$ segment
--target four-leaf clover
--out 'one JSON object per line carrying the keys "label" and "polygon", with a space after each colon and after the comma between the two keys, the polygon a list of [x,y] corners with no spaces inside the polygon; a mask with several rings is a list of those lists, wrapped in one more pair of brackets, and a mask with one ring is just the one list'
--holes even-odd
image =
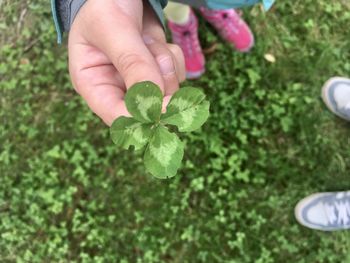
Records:
{"label": "four-leaf clover", "polygon": [[209,117],[209,103],[205,98],[204,93],[200,90],[195,88],[187,87],[179,89],[172,97],[163,115],[161,111],[163,99],[163,95],[159,87],[153,83],[147,81],[135,84],[128,90],[125,96],[125,102],[128,110],[132,117],[119,117],[113,123],[110,130],[113,142],[118,146],[128,150],[131,145],[136,150],[144,150],[144,163],[147,171],[157,178],[163,179],[175,176],[183,158],[184,152],[184,145],[175,133],[170,132],[166,126],[173,125],[177,127],[180,132],[191,132],[201,127]]}

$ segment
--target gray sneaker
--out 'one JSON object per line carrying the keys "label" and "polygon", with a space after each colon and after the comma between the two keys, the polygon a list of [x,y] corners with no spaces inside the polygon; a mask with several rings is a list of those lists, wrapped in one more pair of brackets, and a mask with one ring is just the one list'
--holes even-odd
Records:
{"label": "gray sneaker", "polygon": [[309,196],[303,199],[299,202],[295,208],[295,216],[298,222],[306,227],[318,230],[327,231],[350,229],[350,191],[345,192],[339,192],[317,193]]}
{"label": "gray sneaker", "polygon": [[339,77],[333,77],[326,82],[322,89],[322,96],[323,100],[329,109],[338,116],[346,120],[350,121],[350,79]]}

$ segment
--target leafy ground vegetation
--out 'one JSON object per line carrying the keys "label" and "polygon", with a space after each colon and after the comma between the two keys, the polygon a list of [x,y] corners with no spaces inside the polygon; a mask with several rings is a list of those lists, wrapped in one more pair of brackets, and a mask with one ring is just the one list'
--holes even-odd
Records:
{"label": "leafy ground vegetation", "polygon": [[[321,0],[278,0],[272,11],[265,15],[258,7],[243,10],[252,27],[258,42],[251,54],[238,54],[217,38],[210,26],[201,21],[201,39],[204,47],[208,47],[214,42],[218,43],[216,51],[207,55],[207,74],[193,84],[203,88],[211,104],[211,116],[201,130],[185,136],[186,150],[182,168],[177,176],[170,180],[158,180],[145,173],[141,156],[136,156],[131,152],[119,151],[111,142],[108,129],[88,109],[71,87],[66,66],[67,54],[65,46],[56,46],[48,1],[40,0],[11,1],[1,0],[0,5],[0,119],[0,262],[232,262],[278,263],[283,262],[350,262],[350,232],[323,233],[309,230],[298,225],[293,216],[293,208],[298,200],[313,192],[350,189],[349,171],[350,167],[350,125],[329,113],[320,99],[320,87],[327,78],[334,75],[350,76],[350,5],[348,0],[331,1]],[[276,62],[272,64],[263,58],[266,53],[274,54]]]}

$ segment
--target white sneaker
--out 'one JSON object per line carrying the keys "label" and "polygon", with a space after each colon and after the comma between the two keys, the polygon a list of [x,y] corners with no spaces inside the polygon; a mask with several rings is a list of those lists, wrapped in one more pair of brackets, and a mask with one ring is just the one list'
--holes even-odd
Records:
{"label": "white sneaker", "polygon": [[299,202],[295,208],[295,216],[298,222],[306,227],[318,230],[327,231],[332,231],[339,230],[350,229],[350,191],[345,192],[337,192],[319,193],[313,194],[303,199]]}

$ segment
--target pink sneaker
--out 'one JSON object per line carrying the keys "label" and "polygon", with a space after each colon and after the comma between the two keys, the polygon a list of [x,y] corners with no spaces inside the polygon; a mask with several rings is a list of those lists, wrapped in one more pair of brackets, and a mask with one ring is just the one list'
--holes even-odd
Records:
{"label": "pink sneaker", "polygon": [[254,43],[254,37],[249,27],[246,23],[234,9],[222,10],[215,10],[207,9],[202,7],[200,10],[203,16],[210,24],[218,30],[221,37],[233,45],[238,51],[243,52],[247,52],[253,47]]}
{"label": "pink sneaker", "polygon": [[180,46],[183,52],[185,57],[186,71],[186,78],[191,79],[199,78],[205,71],[205,60],[204,55],[202,51],[198,37],[198,22],[196,16],[191,9],[190,18],[187,24],[181,25],[169,21],[168,24],[170,30],[172,34],[173,43],[174,43]]}

